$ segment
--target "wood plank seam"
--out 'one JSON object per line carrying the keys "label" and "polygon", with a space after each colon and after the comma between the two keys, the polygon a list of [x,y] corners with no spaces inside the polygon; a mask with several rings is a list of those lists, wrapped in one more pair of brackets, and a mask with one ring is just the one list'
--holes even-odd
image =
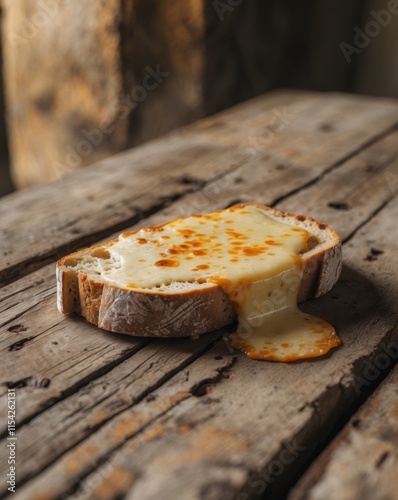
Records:
{"label": "wood plank seam", "polygon": [[[133,433],[126,435],[124,441],[120,443],[111,450],[109,454],[105,455],[95,462],[95,466],[90,469],[85,471],[85,474],[80,476],[76,481],[72,488],[68,492],[64,493],[68,495],[75,493],[81,482],[85,480],[94,471],[109,461],[110,456],[122,448],[127,442],[143,433],[158,422],[164,419],[168,414],[170,412],[187,399],[194,397],[201,397],[207,394],[205,387],[202,383],[194,385],[184,398],[182,397],[168,407],[151,420],[147,422],[139,429]],[[203,382],[203,384],[213,384],[222,383],[225,379],[222,372],[226,372],[232,368],[237,361],[237,357],[232,357],[228,364],[222,368],[218,374],[211,378]]]}
{"label": "wood plank seam", "polygon": [[[323,428],[329,424],[323,422],[324,418],[320,410],[324,405],[324,400],[330,399],[330,392],[336,392],[341,393],[341,399],[335,405],[336,408],[347,406],[347,403],[356,400],[353,397],[353,388],[349,386],[346,380],[343,384],[344,374],[342,378],[337,384],[328,387],[328,392],[312,402],[303,406],[301,410],[310,407],[313,412],[313,416],[311,421],[310,426],[314,428]],[[213,378],[204,380],[198,385],[193,386],[190,392],[190,395],[202,396],[207,394],[206,390],[202,391],[208,385],[213,385],[223,382],[224,378],[220,373]],[[184,400],[181,400],[146,424],[143,428],[126,437],[125,441],[110,451],[113,453],[122,448],[124,443],[136,436],[155,423],[172,409]],[[352,372],[351,375],[360,377],[363,372],[364,362],[374,359],[384,350],[380,344],[373,352],[371,357],[365,357],[357,360],[354,367],[357,373]],[[161,387],[165,380],[156,387],[154,386],[151,391],[145,394],[131,406],[123,409],[120,413],[129,408],[139,403],[152,392]],[[119,413],[112,416],[112,418],[95,427],[84,439],[88,439],[90,435],[98,430],[112,419],[116,417]],[[339,418],[349,419],[354,414],[355,410],[350,408]],[[387,341],[396,339],[396,332],[392,328],[387,334]],[[94,468],[89,470],[86,474],[78,478],[75,487],[82,481],[93,472]],[[311,448],[311,441],[299,440],[300,446],[304,446],[306,450]],[[250,474],[258,475],[259,480],[264,477],[264,471],[251,470]],[[98,467],[109,459],[108,454],[94,464]],[[370,394],[377,388],[381,380],[378,379],[373,381]],[[272,481],[274,489],[280,487],[279,480],[276,476]],[[62,457],[66,453],[78,445],[83,441],[79,441],[72,447],[62,453],[56,460]],[[302,457],[303,464],[307,464],[308,458],[305,450],[303,450]],[[222,341],[221,336],[203,351],[204,352],[212,348],[215,343]],[[230,362],[223,370],[227,370],[235,364],[236,360],[232,358]],[[327,440],[324,445],[316,451],[315,459],[327,444]],[[182,369],[184,369],[195,360],[191,359]],[[30,478],[19,483],[21,486],[33,478]],[[182,370],[178,369],[172,376]],[[280,481],[286,481],[283,476]],[[196,359],[204,353],[194,357]],[[333,412],[328,417],[333,417]],[[301,464],[297,461],[296,466]],[[281,452],[279,450],[275,457]],[[397,363],[396,359],[393,366]],[[64,494],[70,494],[69,491]],[[387,376],[387,372],[383,377]],[[71,492],[75,491],[74,488]]]}
{"label": "wood plank seam", "polygon": [[[156,339],[144,339],[140,344],[134,347],[120,357],[116,359],[111,363],[94,372],[74,386],[63,392],[60,398],[55,398],[51,400],[37,412],[18,422],[18,428],[20,429],[34,419],[50,408],[57,404],[63,404],[69,397],[97,379],[102,377],[121,364],[135,355],[141,350],[150,344],[156,342]],[[212,348],[218,340],[224,336],[228,329],[224,327],[215,339],[211,339],[205,346],[189,358],[185,363],[181,364],[181,368],[169,372],[169,378],[166,378],[163,382],[159,382],[160,386],[156,385],[150,388],[149,392],[144,394],[140,398],[135,400],[131,406],[135,405],[175,375],[180,369],[184,369],[197,359]],[[18,387],[18,381],[9,383],[8,388]],[[0,439],[6,438],[6,431],[0,432]],[[104,425],[109,421],[107,420],[100,425]],[[3,392],[0,396],[3,396],[7,393]],[[117,414],[110,417],[114,418]]]}
{"label": "wood plank seam", "polygon": [[398,122],[383,131],[379,134],[369,140],[358,148],[349,153],[344,157],[343,157],[319,174],[317,177],[311,180],[304,185],[282,196],[275,200],[274,205],[280,204],[281,203],[293,195],[315,184],[325,176],[337,168],[341,166],[350,159],[355,157],[359,153],[381,141],[398,130]]}
{"label": "wood plank seam", "polygon": [[[183,401],[192,396],[187,395],[163,410],[152,419],[147,422],[139,429],[131,434],[127,434],[123,442],[112,450],[110,452],[110,456],[108,454],[96,460],[92,463],[91,467],[86,470],[84,474],[76,478],[76,480],[69,489],[63,493],[64,498],[68,498],[76,493],[81,483],[94,472],[98,470],[112,458],[112,454],[121,449],[129,440],[134,438],[143,433],[155,425],[171,412],[171,411]],[[30,481],[28,480],[21,483],[22,485],[26,484]]]}
{"label": "wood plank seam", "polygon": [[[140,428],[124,437],[124,440],[114,447],[105,455],[99,458],[82,475],[77,478],[75,483],[64,495],[70,495],[75,493],[80,483],[97,469],[107,462],[114,453],[123,448],[124,444],[145,432],[165,417],[174,409],[184,401],[192,397],[198,398],[206,395],[207,392],[201,382],[200,384],[194,384],[188,392],[184,395],[168,406],[166,406],[153,418],[144,423]],[[215,384],[222,383],[225,379],[224,373],[231,369],[237,361],[236,356],[232,356],[230,360],[220,370],[216,375],[205,382],[209,384]],[[207,347],[206,351],[211,350],[217,342],[220,342],[220,337]],[[155,388],[143,397],[147,397],[153,392],[161,387],[161,385]],[[60,458],[81,443],[76,443],[76,445],[63,453]],[[139,400],[130,407],[123,409],[121,413],[139,403]],[[30,477],[28,480],[21,482],[21,485],[29,481]],[[120,414],[115,414],[112,419],[118,416]],[[50,467],[51,463],[47,465]],[[176,371],[173,376],[178,372]],[[108,420],[104,425],[109,422]]]}

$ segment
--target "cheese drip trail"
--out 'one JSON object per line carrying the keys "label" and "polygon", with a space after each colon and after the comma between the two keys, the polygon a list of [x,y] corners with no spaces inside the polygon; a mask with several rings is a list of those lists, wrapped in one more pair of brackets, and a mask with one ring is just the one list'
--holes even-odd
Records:
{"label": "cheese drip trail", "polygon": [[324,320],[302,312],[297,306],[297,295],[302,275],[301,265],[294,265],[273,277],[256,281],[239,290],[237,294],[237,308],[239,320],[237,332],[231,334],[231,342],[234,347],[245,352],[249,358],[255,359],[286,362],[315,357],[323,356],[332,348],[339,346],[341,342],[333,327]]}
{"label": "cheese drip trail", "polygon": [[267,217],[256,206],[238,205],[211,214],[194,216],[178,219],[163,225],[123,234],[108,249],[113,259],[120,262],[120,266],[104,267],[101,273],[104,279],[124,287],[139,289],[158,288],[177,282],[213,283],[221,287],[235,304],[238,315],[238,330],[231,336],[232,346],[244,351],[249,358],[277,361],[289,361],[325,355],[329,350],[341,343],[332,326],[320,319],[302,312],[297,308],[297,296],[302,276],[302,261],[300,255],[307,250],[308,232],[303,229],[291,226]]}

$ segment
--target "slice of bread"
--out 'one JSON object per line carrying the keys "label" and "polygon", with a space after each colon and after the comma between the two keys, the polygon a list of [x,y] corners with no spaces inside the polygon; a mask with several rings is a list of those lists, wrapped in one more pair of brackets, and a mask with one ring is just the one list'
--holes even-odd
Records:
{"label": "slice of bread", "polygon": [[[177,281],[150,287],[136,287],[132,284],[121,285],[107,279],[107,272],[111,269],[120,268],[124,264],[112,256],[109,250],[120,240],[116,239],[71,254],[59,260],[57,266],[58,309],[64,314],[79,313],[90,322],[106,330],[138,336],[164,337],[192,336],[209,332],[226,326],[234,322],[237,318],[235,305],[220,285],[209,282],[188,281],[182,282]],[[300,255],[303,268],[303,273],[297,298],[298,302],[319,296],[330,290],[340,275],[342,263],[340,238],[332,228],[309,217],[284,212],[261,205],[248,203],[238,207],[253,207],[267,217],[285,224],[306,230],[310,235],[307,243],[308,249]],[[138,231],[120,235],[128,239],[137,238]],[[123,266],[119,271],[123,273]]]}

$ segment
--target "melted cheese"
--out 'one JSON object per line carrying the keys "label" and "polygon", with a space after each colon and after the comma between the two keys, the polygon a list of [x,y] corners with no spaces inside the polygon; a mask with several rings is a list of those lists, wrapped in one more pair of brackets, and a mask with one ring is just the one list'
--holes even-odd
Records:
{"label": "melted cheese", "polygon": [[334,328],[324,320],[302,312],[297,306],[297,295],[302,275],[300,266],[294,265],[272,277],[259,280],[250,285],[247,290],[237,293],[237,308],[239,320],[237,332],[231,335],[233,346],[244,351],[249,358],[277,361],[290,361],[321,356],[341,343],[335,332]]}
{"label": "melted cheese", "polygon": [[235,304],[238,315],[238,329],[231,337],[233,346],[242,350],[251,358],[279,361],[287,361],[323,355],[341,343],[331,325],[322,320],[301,312],[297,306],[297,295],[302,275],[302,262],[300,256],[307,248],[309,232],[268,218],[254,206],[239,205],[211,214],[181,218],[163,225],[123,234],[107,250],[120,265],[104,268],[101,273],[104,278],[123,287],[140,289],[160,287],[175,282],[213,283],[221,286]]}

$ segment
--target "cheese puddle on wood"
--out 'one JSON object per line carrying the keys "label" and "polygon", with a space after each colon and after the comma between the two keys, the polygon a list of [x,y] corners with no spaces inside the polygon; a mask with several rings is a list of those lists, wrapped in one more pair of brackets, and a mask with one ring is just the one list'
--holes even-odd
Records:
{"label": "cheese puddle on wood", "polygon": [[290,361],[323,355],[341,343],[332,326],[320,319],[301,312],[297,306],[297,296],[302,274],[302,265],[300,255],[306,251],[309,233],[303,229],[276,221],[264,215],[256,206],[238,205],[228,209],[205,215],[199,215],[178,219],[163,225],[122,234],[117,241],[107,247],[112,259],[121,265],[106,266],[106,259],[101,274],[105,280],[116,283],[123,287],[139,289],[151,289],[178,282],[214,283],[222,287],[236,306],[239,321],[237,332],[231,335],[232,346],[242,350],[251,358],[278,361]]}
{"label": "cheese puddle on wood", "polygon": [[231,335],[232,345],[236,348],[243,350],[250,358],[257,359],[279,361],[291,361],[324,355],[332,348],[340,345],[340,340],[337,336],[333,327],[324,320],[302,312],[297,306],[297,295],[302,275],[300,265],[293,265],[274,276],[253,282],[246,288],[241,288],[237,296],[237,311],[239,316],[238,331]]}

